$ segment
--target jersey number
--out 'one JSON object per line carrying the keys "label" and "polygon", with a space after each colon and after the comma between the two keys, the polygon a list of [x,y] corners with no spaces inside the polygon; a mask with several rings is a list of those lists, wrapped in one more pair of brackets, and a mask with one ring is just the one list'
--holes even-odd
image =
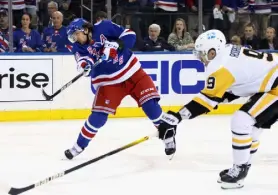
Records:
{"label": "jersey number", "polygon": [[[249,57],[251,57],[259,59],[263,59],[265,55],[265,53],[264,52],[260,52],[250,49],[244,49],[243,52],[243,54]],[[273,55],[268,53],[267,52],[267,56],[266,60],[269,62],[273,61]]]}
{"label": "jersey number", "polygon": [[215,86],[215,78],[213,77],[209,77],[207,80],[207,89],[213,89]]}

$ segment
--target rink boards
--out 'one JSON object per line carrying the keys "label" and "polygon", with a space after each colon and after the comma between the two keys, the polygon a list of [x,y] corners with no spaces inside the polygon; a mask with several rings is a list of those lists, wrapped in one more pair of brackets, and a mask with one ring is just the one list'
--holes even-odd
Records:
{"label": "rink boards", "polygon": [[[51,101],[47,101],[42,97],[41,88],[44,85],[46,90],[50,95],[78,74],[74,58],[72,55],[63,55],[59,54],[53,55],[36,54],[26,55],[19,55],[1,55],[0,78],[0,100],[1,104],[0,121],[39,120],[78,119],[86,118],[90,112],[90,109],[94,99],[94,94],[91,90],[89,78],[82,78],[67,89]],[[136,53],[144,69],[154,81],[161,95],[160,103],[164,110],[177,110],[183,105],[191,100],[205,85],[204,76],[204,68],[203,64],[196,60],[194,56],[190,53]],[[134,100],[129,97],[124,99],[115,116],[109,117],[140,117],[145,116]],[[211,114],[231,114],[246,100],[242,99],[231,104],[222,104]]]}

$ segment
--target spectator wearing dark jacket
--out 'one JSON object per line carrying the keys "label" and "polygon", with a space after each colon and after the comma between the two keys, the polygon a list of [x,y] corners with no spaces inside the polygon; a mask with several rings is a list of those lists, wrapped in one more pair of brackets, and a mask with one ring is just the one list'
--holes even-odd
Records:
{"label": "spectator wearing dark jacket", "polygon": [[161,30],[159,25],[155,24],[153,24],[149,26],[149,37],[146,37],[143,42],[143,44],[140,50],[143,51],[164,51],[166,50],[171,51],[175,51],[175,48],[169,44],[167,42],[164,38],[160,37],[159,36]]}
{"label": "spectator wearing dark jacket", "polygon": [[255,50],[259,49],[260,40],[255,34],[255,28],[253,24],[250,23],[246,25],[244,31],[244,35],[245,36],[241,37],[242,43],[242,45],[247,46],[251,46],[251,48]]}
{"label": "spectator wearing dark jacket", "polygon": [[271,27],[268,27],[266,30],[266,32],[265,37],[267,38],[262,39],[260,43],[260,49],[267,49],[274,50],[278,50],[278,41],[276,37],[275,38],[276,34],[275,29]]}

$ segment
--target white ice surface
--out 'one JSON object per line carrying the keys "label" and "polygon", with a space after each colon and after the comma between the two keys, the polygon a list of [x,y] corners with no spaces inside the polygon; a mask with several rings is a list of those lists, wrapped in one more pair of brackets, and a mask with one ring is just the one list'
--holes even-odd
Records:
{"label": "white ice surface", "polygon": [[[229,126],[230,122],[230,116],[207,116],[181,122],[177,135],[177,151],[173,160],[169,161],[164,154],[164,148],[162,142],[156,138],[104,159],[47,184],[25,193],[27,195],[85,195],[89,194],[96,195],[155,195],[223,195],[235,194],[240,195],[278,195],[278,126],[276,125],[270,130],[266,130],[261,137],[261,145],[245,183],[245,188],[237,190],[221,190],[217,180],[219,171],[228,168],[232,165],[231,135]],[[72,161],[61,160],[64,150],[72,146],[84,122],[80,120],[71,121],[36,122],[0,123],[0,182],[15,187],[20,187],[34,183],[47,177],[100,155],[147,135],[155,131],[151,122],[144,118],[136,119],[110,119],[82,154]],[[0,194],[8,194],[1,191]]]}

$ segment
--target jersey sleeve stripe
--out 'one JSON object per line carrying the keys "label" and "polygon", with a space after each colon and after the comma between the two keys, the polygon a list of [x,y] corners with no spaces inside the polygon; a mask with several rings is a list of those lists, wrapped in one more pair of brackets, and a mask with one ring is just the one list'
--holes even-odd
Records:
{"label": "jersey sleeve stripe", "polygon": [[259,92],[265,92],[266,90],[269,91],[266,89],[268,84],[271,79],[271,78],[276,71],[278,70],[278,66],[277,66],[273,68],[272,68],[266,76],[263,81],[260,87]]}
{"label": "jersey sleeve stripe", "polygon": [[123,71],[119,74],[114,77],[110,78],[101,78],[96,80],[92,82],[93,84],[107,81],[115,80],[119,78],[131,69],[133,65],[137,62],[137,58],[134,58],[128,67]]}
{"label": "jersey sleeve stripe", "polygon": [[211,97],[201,92],[200,93],[208,99],[214,102],[220,103],[221,101],[222,103],[222,98],[215,97]]}
{"label": "jersey sleeve stripe", "polygon": [[127,35],[135,35],[135,32],[129,29],[125,29],[121,35],[118,37],[121,38]]}
{"label": "jersey sleeve stripe", "polygon": [[204,99],[200,97],[197,97],[193,98],[193,100],[194,101],[208,109],[209,111],[213,110],[214,106],[210,105],[209,103],[204,100],[202,100]]}

